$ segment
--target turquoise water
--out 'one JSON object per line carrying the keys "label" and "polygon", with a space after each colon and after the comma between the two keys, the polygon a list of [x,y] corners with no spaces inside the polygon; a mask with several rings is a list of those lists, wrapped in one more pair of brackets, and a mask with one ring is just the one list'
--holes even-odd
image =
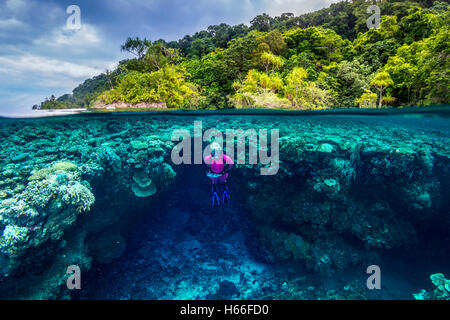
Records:
{"label": "turquoise water", "polygon": [[[446,297],[445,282],[431,281],[430,275],[440,273],[450,278],[449,234],[450,218],[450,121],[448,107],[358,112],[341,111],[304,113],[256,112],[187,112],[132,114],[88,114],[36,119],[0,119],[0,201],[0,299],[307,299],[411,299],[424,288],[421,297],[434,299]],[[259,153],[255,164],[247,163],[251,152],[246,148],[246,163],[236,163],[229,173],[228,185],[231,200],[218,206],[211,203],[211,185],[205,164],[175,164],[171,154],[179,141],[172,141],[172,133],[183,128],[194,138],[194,123],[201,123],[201,134],[214,127],[227,138],[227,130],[255,130],[258,139],[243,139],[247,146],[254,142],[260,151],[279,150],[279,161],[263,164]],[[72,265],[80,266],[82,290],[68,290],[66,269]],[[366,269],[372,265],[380,266],[381,290],[368,290]],[[198,148],[192,147],[192,163],[197,149],[203,150],[212,140],[208,139]],[[260,145],[264,130],[268,130],[267,150]],[[272,175],[261,175],[261,169],[272,166]],[[280,139],[271,140],[277,131]],[[228,144],[224,151],[230,153]]]}

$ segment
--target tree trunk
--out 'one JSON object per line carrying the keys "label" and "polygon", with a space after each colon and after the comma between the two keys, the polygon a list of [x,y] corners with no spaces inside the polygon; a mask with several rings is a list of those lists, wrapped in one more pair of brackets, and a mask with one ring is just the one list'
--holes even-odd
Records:
{"label": "tree trunk", "polygon": [[382,87],[378,90],[380,90],[380,95],[379,108],[382,108],[382,102],[383,92],[383,88]]}
{"label": "tree trunk", "polygon": [[408,86],[408,105],[411,106],[411,93],[410,95],[411,88],[412,87]]}

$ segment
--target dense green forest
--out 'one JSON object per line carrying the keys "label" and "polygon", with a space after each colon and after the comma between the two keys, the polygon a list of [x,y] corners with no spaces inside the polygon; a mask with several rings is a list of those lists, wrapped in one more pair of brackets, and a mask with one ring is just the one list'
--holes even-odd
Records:
{"label": "dense green forest", "polygon": [[[449,103],[450,71],[449,59],[450,7],[447,1],[370,1],[356,0],[340,2],[318,11],[298,16],[288,13],[273,18],[265,14],[257,16],[247,25],[230,26],[226,24],[211,26],[206,30],[173,42],[135,38],[128,38],[121,49],[130,53],[131,58],[120,62],[116,70],[110,71],[86,81],[75,89],[72,95],[65,95],[57,99],[53,96],[41,104],[42,109],[89,107],[100,104],[106,105],[121,102],[132,104],[156,102],[171,108],[210,109],[233,108],[282,108],[305,109],[344,108],[355,107],[372,108],[388,106],[424,105]],[[367,29],[367,21],[370,16],[366,9],[373,3],[380,7],[382,16],[380,28]]]}

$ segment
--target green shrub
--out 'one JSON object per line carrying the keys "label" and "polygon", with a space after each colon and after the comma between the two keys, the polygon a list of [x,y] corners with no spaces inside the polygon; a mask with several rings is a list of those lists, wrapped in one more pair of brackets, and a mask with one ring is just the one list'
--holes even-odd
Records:
{"label": "green shrub", "polygon": [[186,81],[187,74],[184,69],[176,66],[167,66],[157,71],[149,73],[141,73],[134,71],[123,77],[117,87],[100,95],[100,100],[107,104],[118,102],[124,102],[134,104],[144,102],[153,103],[151,102],[163,103],[170,107],[186,107],[194,97],[198,96],[198,92],[194,85]]}

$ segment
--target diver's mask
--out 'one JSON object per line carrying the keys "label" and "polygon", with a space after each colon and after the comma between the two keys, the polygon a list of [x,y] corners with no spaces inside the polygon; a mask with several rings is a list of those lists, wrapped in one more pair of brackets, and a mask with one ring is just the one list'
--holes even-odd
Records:
{"label": "diver's mask", "polygon": [[211,156],[216,159],[217,159],[221,156],[222,152],[222,149],[218,143],[213,143],[211,146]]}

